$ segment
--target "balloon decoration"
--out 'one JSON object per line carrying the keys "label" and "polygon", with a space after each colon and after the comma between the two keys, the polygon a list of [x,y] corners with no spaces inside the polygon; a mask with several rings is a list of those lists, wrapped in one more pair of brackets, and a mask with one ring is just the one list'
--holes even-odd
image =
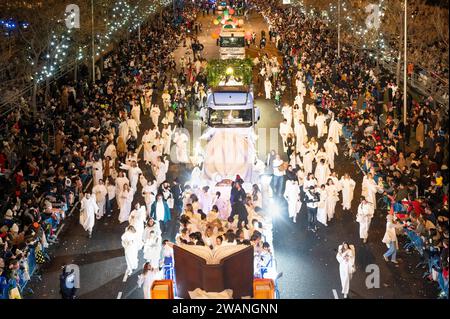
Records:
{"label": "balloon decoration", "polygon": [[214,21],[213,19],[213,24],[216,25],[218,25],[220,23],[219,20],[215,19]]}
{"label": "balloon decoration", "polygon": [[229,9],[229,14],[232,15],[235,13],[235,10],[232,8]]}
{"label": "balloon decoration", "polygon": [[219,34],[218,34],[214,32],[214,33],[211,34],[211,37],[215,40],[217,40],[219,38]]}
{"label": "balloon decoration", "polygon": [[247,40],[251,40],[252,36],[251,32],[250,31],[246,31],[248,32],[245,32],[245,34],[244,38]]}

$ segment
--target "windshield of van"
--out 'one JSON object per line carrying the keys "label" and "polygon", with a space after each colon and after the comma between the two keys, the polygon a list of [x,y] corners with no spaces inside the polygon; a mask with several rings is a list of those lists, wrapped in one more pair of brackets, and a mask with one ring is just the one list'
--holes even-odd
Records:
{"label": "windshield of van", "polygon": [[231,47],[245,47],[245,41],[244,37],[220,37],[220,47],[226,47],[224,48]]}
{"label": "windshield of van", "polygon": [[208,125],[212,127],[248,127],[252,126],[252,109],[236,110],[219,110],[209,109],[209,116]]}

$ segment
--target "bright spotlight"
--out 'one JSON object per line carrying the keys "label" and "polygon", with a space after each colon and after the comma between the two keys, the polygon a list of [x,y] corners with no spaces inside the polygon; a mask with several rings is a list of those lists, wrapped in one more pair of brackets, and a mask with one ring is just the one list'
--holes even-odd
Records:
{"label": "bright spotlight", "polygon": [[234,73],[234,69],[232,67],[228,67],[226,70],[226,74],[228,75],[232,75]]}

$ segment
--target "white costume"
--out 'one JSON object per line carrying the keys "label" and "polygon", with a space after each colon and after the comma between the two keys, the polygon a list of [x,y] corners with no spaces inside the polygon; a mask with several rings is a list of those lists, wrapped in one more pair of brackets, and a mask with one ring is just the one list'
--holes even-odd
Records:
{"label": "white costume", "polygon": [[132,271],[138,268],[138,257],[139,245],[142,240],[141,238],[138,238],[137,234],[127,230],[121,237],[122,245],[125,251],[125,257],[127,265],[127,271]]}
{"label": "white costume", "polygon": [[337,144],[339,143],[339,137],[342,136],[342,124],[335,120],[332,120],[330,123],[329,127],[327,141],[331,136],[333,141],[333,142]]}
{"label": "white costume", "polygon": [[272,84],[270,80],[266,79],[264,83],[265,93],[265,97],[266,99],[270,99],[271,98]]}
{"label": "white costume", "polygon": [[317,127],[318,133],[317,137],[320,138],[326,134],[326,132],[324,132],[325,126],[326,128],[326,121],[327,117],[323,114],[321,114],[317,116],[315,120],[315,124]]}
{"label": "white costume", "polygon": [[138,166],[134,167],[121,163],[120,167],[121,168],[119,169],[128,170],[128,176],[130,183],[130,185],[134,192],[136,192],[137,188],[137,184],[139,180],[139,175],[142,174],[142,171]]}
{"label": "white costume", "polygon": [[103,185],[97,184],[92,188],[92,192],[93,196],[95,193],[96,202],[98,206],[97,219],[101,218],[104,214],[105,210],[106,196],[108,192],[106,187],[103,183]]}
{"label": "white costume", "polygon": [[328,164],[329,164],[331,169],[334,169],[334,161],[335,155],[338,155],[338,151],[337,147],[335,143],[329,140],[327,140],[324,144],[324,146],[327,157]]}
{"label": "white costume", "polygon": [[117,177],[115,181],[116,189],[116,200],[119,208],[120,206],[121,208],[122,200],[121,195],[123,191],[124,187],[125,184],[129,184],[129,181],[127,177],[123,176],[124,177]]}
{"label": "white costume", "polygon": [[314,174],[317,180],[319,186],[326,183],[327,182],[327,178],[330,174],[330,171],[328,165],[325,163],[323,164],[319,162],[316,167],[315,172],[315,174]]}
{"label": "white costume", "polygon": [[95,223],[95,214],[96,216],[98,210],[98,206],[96,203],[95,197],[91,195],[90,196],[90,197],[85,196],[81,201],[81,207],[79,221],[85,231],[88,231],[90,235],[91,234]]}
{"label": "white costume", "polygon": [[338,195],[338,191],[336,185],[326,185],[327,198],[326,201],[326,209],[328,220],[330,220],[334,217],[336,204],[339,199]]}
{"label": "white costume", "polygon": [[326,189],[319,188],[318,191],[320,195],[320,200],[318,204],[317,215],[317,221],[326,226],[328,226],[327,223],[328,218],[327,217],[326,205],[327,197],[327,193]]}
{"label": "white costume", "polygon": [[94,186],[98,184],[100,179],[103,179],[103,163],[101,159],[100,159],[97,161],[93,162],[92,166],[93,174],[93,184]]}
{"label": "white costume", "polygon": [[281,112],[283,116],[287,121],[287,124],[290,126],[292,126],[293,112],[293,110],[291,106],[289,105],[284,105],[281,110]]}
{"label": "white costume", "polygon": [[131,205],[133,200],[134,194],[133,189],[128,190],[130,191],[122,191],[121,196],[120,194],[121,200],[121,202],[120,211],[118,219],[120,223],[122,223],[126,221],[128,221],[130,212],[131,210]]}
{"label": "white costume", "polygon": [[279,131],[282,138],[284,151],[286,152],[287,150],[287,148],[285,144],[287,139],[288,135],[293,133],[292,127],[287,123],[281,122]]}
{"label": "white costume", "polygon": [[183,132],[176,132],[174,136],[174,140],[173,140],[176,145],[176,157],[178,162],[181,163],[185,163],[189,162],[188,147],[188,142],[189,140],[187,135]]}
{"label": "white costume", "polygon": [[170,150],[171,142],[172,131],[170,126],[166,127],[168,128],[163,128],[161,135],[163,142],[163,154],[170,154]]}
{"label": "white costume", "polygon": [[138,278],[138,288],[142,287],[144,294],[144,299],[151,299],[151,288],[153,284],[154,281],[157,280],[162,279],[161,273],[156,269],[152,271],[148,271],[145,275],[143,274],[139,275]]}
{"label": "white costume", "polygon": [[355,256],[355,250],[353,245],[349,245],[351,249],[348,249],[341,254],[342,245],[339,245],[338,252],[336,257],[339,263],[339,269],[342,288],[342,292],[346,298],[349,291],[350,281],[354,272]]}
{"label": "white costume", "polygon": [[[144,233],[144,258],[146,261],[151,263],[152,267],[158,267],[160,258],[161,250],[161,239],[160,234],[157,234],[152,228],[146,227]],[[153,233],[149,232],[153,231]]]}
{"label": "white costume", "polygon": [[307,122],[309,126],[314,126],[315,124],[315,116],[317,112],[317,110],[314,104],[308,104],[306,105],[307,117]]}
{"label": "white costume", "polygon": [[122,121],[119,125],[119,134],[122,138],[125,144],[127,142],[129,134],[129,129],[127,121]]}
{"label": "white costume", "polygon": [[365,203],[360,203],[358,207],[358,211],[356,216],[356,220],[359,224],[359,230],[360,238],[363,239],[367,239],[368,237],[368,233],[370,225],[372,219],[374,214],[374,210],[373,206],[369,203],[363,204]]}
{"label": "white costume", "polygon": [[299,212],[301,208],[300,194],[300,190],[299,185],[295,182],[288,180],[287,182],[286,180],[286,185],[284,195],[288,203],[288,206],[289,218],[293,218],[293,221],[296,222],[296,216]]}
{"label": "white costume", "polygon": [[304,144],[305,142],[308,138],[306,126],[303,124],[305,123],[295,122],[294,131],[296,138],[296,150],[299,151]]}
{"label": "white costume", "polygon": [[351,208],[351,201],[352,203],[354,189],[356,184],[354,180],[349,177],[349,178],[342,177],[340,181],[340,182],[342,189],[342,205],[344,210],[350,210]]}
{"label": "white costume", "polygon": [[129,118],[127,121],[128,126],[129,130],[131,133],[133,137],[138,138],[139,127],[137,123],[133,118]]}
{"label": "white costume", "polygon": [[143,243],[142,239],[144,235],[144,225],[146,218],[146,211],[144,206],[142,206],[138,209],[134,209],[130,214],[128,219],[129,225],[130,225],[134,227],[136,231],[137,237],[141,239],[141,240],[140,244],[138,241],[138,248],[141,249],[143,244]]}
{"label": "white costume", "polygon": [[160,109],[158,105],[153,105],[151,109],[150,114],[151,119],[155,127],[158,127],[160,113],[161,113]]}
{"label": "white costume", "polygon": [[152,181],[154,182],[150,185],[145,185],[142,190],[142,196],[144,197],[144,201],[147,209],[147,215],[149,216],[150,214],[151,206],[154,201],[156,197],[157,191],[157,186],[156,181]]}

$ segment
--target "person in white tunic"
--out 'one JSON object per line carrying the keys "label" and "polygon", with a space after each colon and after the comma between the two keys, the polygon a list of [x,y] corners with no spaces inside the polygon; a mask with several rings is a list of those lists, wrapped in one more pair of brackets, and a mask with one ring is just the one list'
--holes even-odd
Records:
{"label": "person in white tunic", "polygon": [[365,193],[366,193],[364,197],[368,200],[367,201],[373,205],[374,209],[376,209],[376,203],[377,203],[376,199],[376,195],[379,189],[378,185],[373,178],[371,173],[368,173],[365,182],[363,178],[363,186],[365,189]]}
{"label": "person in white tunic", "polygon": [[343,177],[341,178],[340,182],[342,189],[342,204],[343,210],[350,210],[351,208],[351,204],[353,197],[354,189],[356,185],[355,181],[352,179],[348,173],[345,173]]}
{"label": "person in white tunic", "polygon": [[100,179],[104,178],[103,177],[103,163],[101,159],[99,158],[98,158],[92,163],[93,177],[93,184],[94,186],[98,184]]}
{"label": "person in white tunic", "polygon": [[161,113],[161,111],[158,105],[153,105],[150,112],[150,115],[152,122],[155,127],[158,127],[159,119],[159,117]]}
{"label": "person in white tunic", "polygon": [[296,137],[296,151],[299,152],[300,152],[302,146],[308,139],[307,130],[302,120],[298,120],[300,121],[295,122],[294,128],[294,132]]}
{"label": "person in white tunic", "polygon": [[[138,238],[143,238],[144,234],[144,230],[146,218],[146,213],[145,206],[142,206],[138,203],[137,203],[134,210],[130,213],[128,220],[129,224],[135,228]],[[141,244],[138,249],[141,249],[143,244],[143,240]]]}
{"label": "person in white tunic", "polygon": [[363,241],[365,244],[367,241],[369,228],[374,214],[374,210],[373,206],[369,203],[368,203],[366,199],[363,198],[360,203],[358,207],[356,218],[356,220],[359,224],[359,232],[360,238],[364,240]]}
{"label": "person in white tunic", "polygon": [[174,136],[174,140],[173,140],[176,145],[176,157],[178,162],[181,163],[188,163],[189,161],[188,148],[188,143],[189,139],[185,132],[181,130],[180,130],[176,132]]}
{"label": "person in white tunic", "polygon": [[353,245],[349,245],[349,244],[345,242],[338,247],[338,252],[336,258],[339,263],[339,270],[342,288],[342,293],[344,296],[344,298],[347,298],[349,292],[350,286],[350,281],[355,270],[355,249]]}
{"label": "person in white tunic", "polygon": [[125,144],[128,141],[129,135],[130,130],[129,132],[128,122],[125,120],[119,124],[119,136],[122,137],[122,138]]}
{"label": "person in white tunic", "polygon": [[204,186],[198,196],[199,200],[200,207],[205,214],[207,214],[211,211],[212,207],[213,197],[211,193],[209,191],[209,186]]}
{"label": "person in white tunic", "polygon": [[296,218],[301,208],[300,193],[300,188],[297,181],[287,180],[286,183],[285,189],[284,196],[288,203],[288,208],[289,218],[292,218],[293,222],[296,223]]}
{"label": "person in white tunic", "polygon": [[85,231],[87,231],[89,235],[89,238],[91,238],[93,229],[95,222],[95,216],[97,213],[98,209],[99,209],[97,204],[96,203],[95,196],[90,195],[92,194],[87,193],[82,199],[81,201],[81,205],[79,221]]}
{"label": "person in white tunic", "polygon": [[151,263],[152,267],[158,267],[160,259],[162,240],[161,235],[155,234],[155,230],[146,227],[144,234],[144,258],[146,261]]}
{"label": "person in white tunic", "polygon": [[139,103],[138,104],[135,100],[133,103],[132,101],[133,106],[131,110],[131,114],[133,118],[136,122],[138,126],[141,124],[140,117],[141,109]]}
{"label": "person in white tunic", "polygon": [[120,211],[118,219],[120,223],[122,223],[126,221],[128,221],[130,212],[131,210],[131,205],[133,200],[134,194],[134,192],[132,188],[130,188],[128,184],[125,184],[122,192],[120,196],[121,198],[121,202]]}
{"label": "person in white tunic", "polygon": [[266,78],[264,83],[265,93],[265,98],[266,100],[271,99],[272,85],[271,80],[270,82],[269,78]]}
{"label": "person in white tunic", "polygon": [[327,196],[326,203],[326,209],[328,221],[332,220],[334,217],[336,204],[339,199],[338,192],[338,190],[332,179],[328,179],[326,187]]}
{"label": "person in white tunic", "polygon": [[327,156],[327,160],[329,165],[331,169],[334,169],[334,163],[335,155],[338,155],[338,149],[336,145],[333,141],[333,139],[331,136],[324,144],[325,151]]}
{"label": "person in white tunic", "polygon": [[162,154],[166,154],[169,155],[170,153],[171,140],[172,134],[172,130],[170,126],[168,125],[164,125],[163,130],[162,128],[161,136],[163,143],[163,147]]}
{"label": "person in white tunic", "polygon": [[106,196],[108,193],[108,191],[102,179],[100,179],[98,184],[93,187],[92,190],[92,194],[95,195],[97,205],[99,209],[96,215],[96,218],[99,219],[103,216],[105,212]]}
{"label": "person in white tunic", "polygon": [[321,185],[321,187],[316,189],[320,195],[320,200],[317,207],[318,207],[317,212],[317,221],[324,225],[324,226],[328,226],[327,224],[328,218],[326,209],[327,209],[326,203],[327,201],[327,192],[326,187],[325,185]]}
{"label": "person in white tunic", "polygon": [[117,153],[116,146],[111,142],[107,147],[105,150],[104,154],[104,158],[109,157],[111,158],[111,163],[115,163],[115,162],[117,158]]}
{"label": "person in white tunic", "polygon": [[329,127],[328,134],[327,138],[329,139],[331,136],[334,143],[339,144],[339,137],[342,136],[342,124],[341,124],[337,121],[333,119],[334,120],[331,120]]}
{"label": "person in white tunic", "polygon": [[283,146],[285,153],[287,150],[286,141],[289,134],[293,134],[293,132],[292,128],[288,123],[286,119],[285,119],[280,123],[280,127],[279,131],[283,142]]}
{"label": "person in white tunic", "polygon": [[326,123],[327,117],[321,112],[320,111],[315,119],[315,124],[317,127],[317,138],[320,138],[326,134],[326,132],[324,131],[326,127]]}
{"label": "person in white tunic", "polygon": [[115,181],[116,191],[116,199],[119,209],[122,205],[122,200],[121,195],[123,191],[124,187],[125,184],[129,185],[129,181],[128,179],[125,175],[123,171],[120,171]]}
{"label": "person in white tunic", "polygon": [[145,164],[149,165],[150,161],[150,154],[152,149],[154,137],[153,139],[151,134],[149,130],[146,130],[143,135],[142,138],[141,142],[141,146],[143,149],[143,157]]}
{"label": "person in white tunic", "polygon": [[139,179],[139,175],[142,174],[142,170],[137,166],[137,162],[133,160],[131,164],[131,166],[121,163],[120,168],[124,170],[128,170],[128,176],[130,183],[131,187],[133,190],[133,192],[136,192]]}
{"label": "person in white tunic", "polygon": [[142,287],[144,295],[144,299],[151,299],[151,288],[153,284],[154,281],[157,280],[163,279],[161,273],[158,269],[158,267],[152,267],[150,263],[148,262],[144,265],[144,269],[142,274],[138,276],[138,287],[140,288]]}
{"label": "person in white tunic", "polygon": [[309,143],[305,143],[301,151],[301,154],[303,158],[303,162],[305,173],[310,174],[308,173],[312,173],[313,169],[313,162],[315,157],[315,153],[310,146],[310,144]]}
{"label": "person in white tunic", "polygon": [[284,105],[281,110],[282,115],[287,121],[288,126],[292,126],[293,112],[292,107],[288,104],[284,104]]}
{"label": "person in white tunic", "polygon": [[315,116],[317,113],[317,109],[315,105],[313,104],[307,104],[305,110],[306,108],[307,116],[307,121],[308,125],[312,127],[313,126],[315,125]]}
{"label": "person in white tunic", "polygon": [[157,191],[157,185],[156,180],[152,180],[154,181],[149,181],[146,183],[148,184],[143,187],[142,192],[142,196],[144,197],[144,201],[146,206],[146,210],[148,217],[150,214],[151,206],[154,201],[156,197]]}
{"label": "person in white tunic", "polygon": [[154,167],[154,171],[156,179],[156,183],[158,187],[166,180],[166,176],[169,168],[169,160],[166,159],[162,160],[161,157],[158,157],[157,165]]}
{"label": "person in white tunic", "polygon": [[320,185],[324,184],[327,182],[327,178],[330,174],[330,172],[329,168],[324,159],[322,159],[317,165],[315,170],[315,174],[314,174],[317,180],[319,186]]}
{"label": "person in white tunic", "polygon": [[121,242],[125,252],[125,256],[127,267],[127,272],[129,276],[134,270],[138,268],[138,256],[139,246],[142,241],[142,237],[138,238],[136,231],[134,227],[130,225],[126,229],[125,233],[121,237]]}
{"label": "person in white tunic", "polygon": [[136,121],[130,116],[127,121],[128,127],[130,132],[133,137],[137,139],[138,137],[139,127]]}

